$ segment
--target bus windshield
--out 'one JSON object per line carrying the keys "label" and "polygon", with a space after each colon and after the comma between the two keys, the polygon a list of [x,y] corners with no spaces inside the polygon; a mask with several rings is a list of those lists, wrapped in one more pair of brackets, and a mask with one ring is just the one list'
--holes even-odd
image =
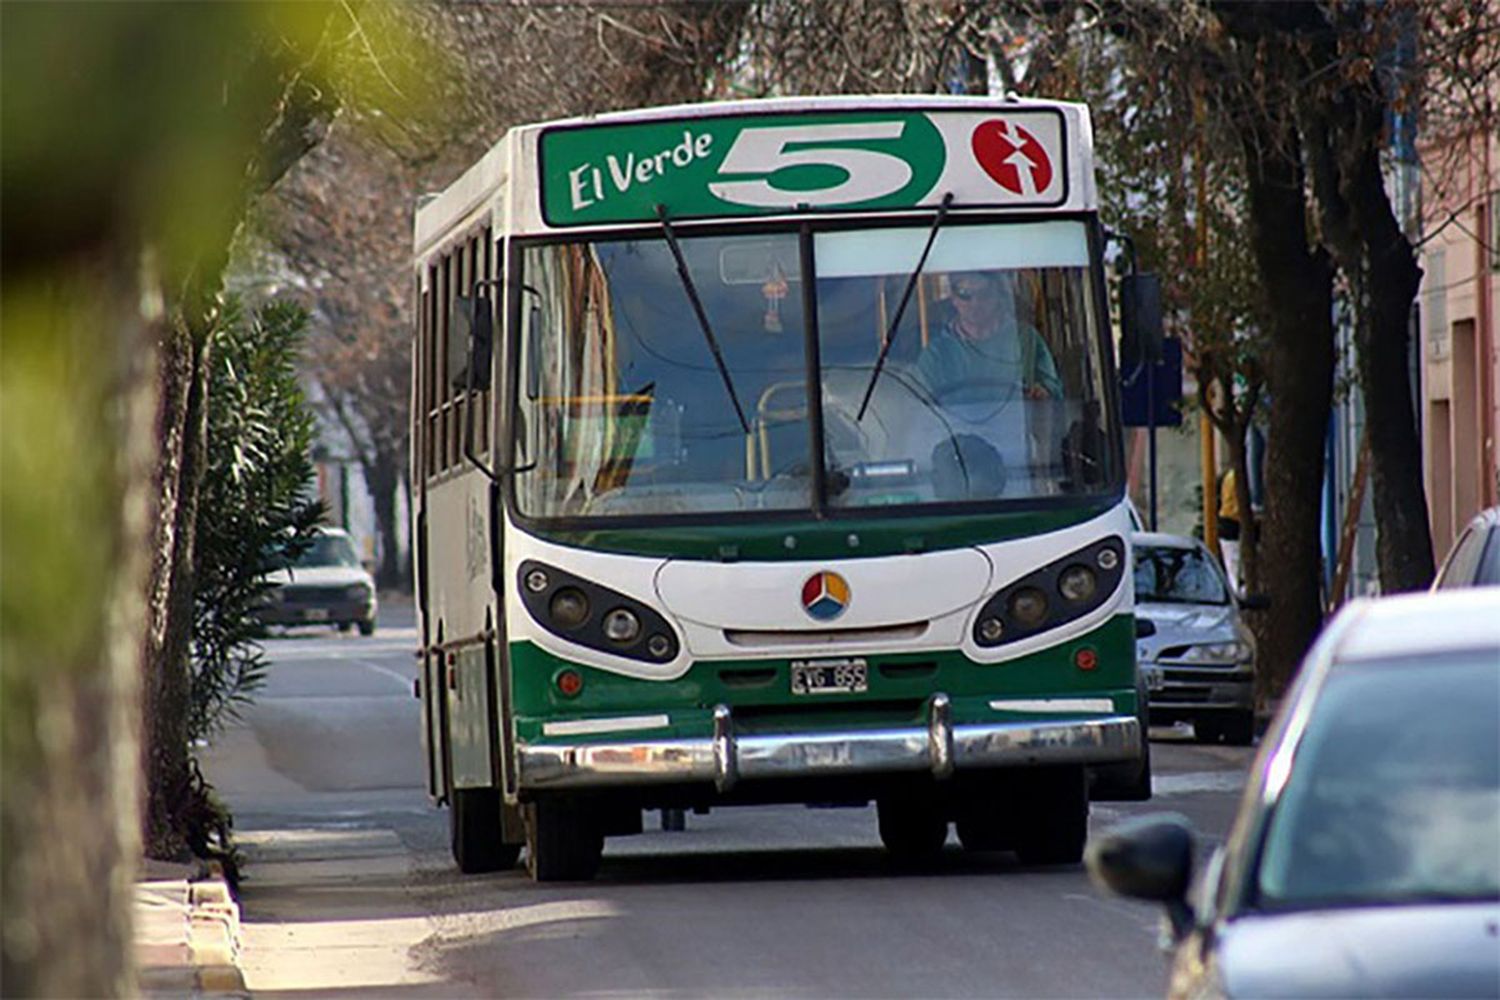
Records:
{"label": "bus windshield", "polygon": [[[900,300],[929,235],[930,226],[831,230],[811,236],[817,340],[805,310],[804,248],[797,233],[680,236],[680,247],[729,377],[722,377],[666,242],[659,236],[530,246],[522,255],[519,418],[516,422],[517,498],[521,513],[536,518],[636,516],[989,502],[1105,492],[1116,480],[1103,392],[1102,338],[1082,221],[949,225],[940,231],[904,310]],[[824,496],[814,497],[809,384],[821,393]],[[871,376],[887,337],[892,339],[879,378]]]}

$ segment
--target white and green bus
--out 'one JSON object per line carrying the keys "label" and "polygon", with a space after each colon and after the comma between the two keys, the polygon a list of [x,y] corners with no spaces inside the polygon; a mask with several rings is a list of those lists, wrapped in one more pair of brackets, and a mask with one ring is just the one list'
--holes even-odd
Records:
{"label": "white and green bus", "polygon": [[941,850],[953,823],[966,850],[1011,849],[1035,865],[1080,859],[1090,798],[1149,796],[1150,774],[1136,666],[1130,547],[1110,322],[1087,109],[1074,103],[949,97],[828,97],[667,107],[515,128],[415,216],[412,484],[428,790],[450,808],[453,854],[464,872],[526,864],[537,880],[591,878],[607,837],[641,831],[643,810],[794,802],[876,804],[880,838],[908,858]]}

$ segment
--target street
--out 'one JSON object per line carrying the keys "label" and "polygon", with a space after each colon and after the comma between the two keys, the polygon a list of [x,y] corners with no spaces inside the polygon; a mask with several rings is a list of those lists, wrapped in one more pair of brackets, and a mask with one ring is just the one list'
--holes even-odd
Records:
{"label": "street", "polygon": [[[491,876],[460,877],[449,857],[446,813],[429,805],[422,785],[418,704],[412,694],[417,639],[409,607],[392,606],[371,639],[312,628],[269,639],[270,679],[252,707],[203,754],[205,774],[234,813],[237,842],[245,858],[242,903],[245,980],[254,995],[469,996],[1161,996],[1167,969],[1156,947],[1157,909],[1107,898],[1091,886],[1082,867],[1025,868],[1009,854],[965,855],[954,837],[938,864],[919,873],[893,869],[879,843],[873,809],[766,807],[688,815],[686,832],[662,832],[657,814],[647,814],[645,835],[609,840],[597,882],[557,886],[532,884],[520,869]],[[1141,804],[1094,804],[1091,825],[1095,831],[1131,814],[1159,810],[1182,811],[1208,836],[1223,836],[1252,749],[1195,745],[1184,732],[1167,731],[1153,744],[1156,798]]]}

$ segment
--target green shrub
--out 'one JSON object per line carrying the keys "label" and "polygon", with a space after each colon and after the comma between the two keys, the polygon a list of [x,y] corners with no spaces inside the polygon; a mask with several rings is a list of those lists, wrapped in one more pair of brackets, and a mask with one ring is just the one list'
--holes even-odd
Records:
{"label": "green shrub", "polygon": [[230,298],[212,344],[210,356],[207,442],[194,545],[195,579],[189,738],[201,740],[233,717],[264,682],[266,666],[255,610],[270,589],[263,575],[296,557],[309,544],[313,528],[323,519],[323,505],[313,494],[313,467],[310,456],[314,419],[297,378],[296,367],[307,322],[307,312],[292,303],[272,302],[248,314],[237,298]]}

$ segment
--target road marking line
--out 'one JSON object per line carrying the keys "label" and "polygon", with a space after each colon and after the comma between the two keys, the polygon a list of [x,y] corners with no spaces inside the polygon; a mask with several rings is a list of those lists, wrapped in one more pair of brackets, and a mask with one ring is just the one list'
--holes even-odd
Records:
{"label": "road marking line", "polygon": [[404,690],[411,690],[413,678],[367,660],[350,657],[348,661],[394,680]]}

